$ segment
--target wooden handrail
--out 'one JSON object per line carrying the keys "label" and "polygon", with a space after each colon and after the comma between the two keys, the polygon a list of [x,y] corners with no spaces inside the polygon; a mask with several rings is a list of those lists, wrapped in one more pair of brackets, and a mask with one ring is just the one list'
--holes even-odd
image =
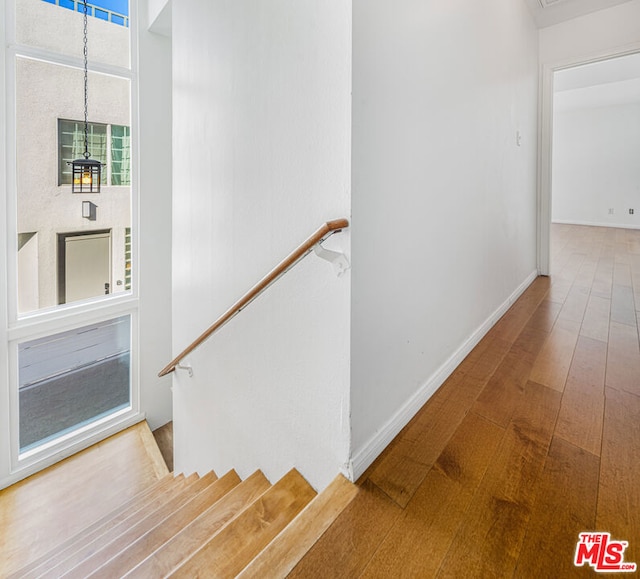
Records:
{"label": "wooden handrail", "polygon": [[232,318],[243,309],[261,293],[302,259],[312,251],[315,246],[334,234],[348,227],[349,223],[347,219],[336,219],[325,223],[310,237],[274,268],[240,299],[223,314],[204,332],[159,372],[158,376],[161,377],[173,372],[183,359],[198,347]]}

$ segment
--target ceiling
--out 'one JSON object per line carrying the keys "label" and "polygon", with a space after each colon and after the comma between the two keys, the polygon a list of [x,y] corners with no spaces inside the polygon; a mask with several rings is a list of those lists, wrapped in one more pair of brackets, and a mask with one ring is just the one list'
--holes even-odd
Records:
{"label": "ceiling", "polygon": [[543,28],[549,26],[583,15],[630,1],[631,0],[525,0],[528,5],[539,28]]}

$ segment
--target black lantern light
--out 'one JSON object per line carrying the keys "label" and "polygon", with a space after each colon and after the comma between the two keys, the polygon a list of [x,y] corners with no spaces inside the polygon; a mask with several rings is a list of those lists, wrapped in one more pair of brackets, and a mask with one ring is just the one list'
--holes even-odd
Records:
{"label": "black lantern light", "polygon": [[101,174],[103,163],[90,158],[90,154],[88,148],[88,60],[87,37],[87,2],[84,0],[83,4],[84,20],[84,151],[83,158],[77,159],[69,163],[72,167],[72,193],[100,193]]}

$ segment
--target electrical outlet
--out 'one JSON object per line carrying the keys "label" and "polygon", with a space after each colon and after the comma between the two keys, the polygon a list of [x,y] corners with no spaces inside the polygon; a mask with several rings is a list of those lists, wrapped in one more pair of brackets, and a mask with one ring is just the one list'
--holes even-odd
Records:
{"label": "electrical outlet", "polygon": [[632,208],[629,209],[629,214],[633,215],[634,213],[634,209]]}
{"label": "electrical outlet", "polygon": [[609,215],[613,215],[614,213],[614,208],[609,208],[608,213]]}

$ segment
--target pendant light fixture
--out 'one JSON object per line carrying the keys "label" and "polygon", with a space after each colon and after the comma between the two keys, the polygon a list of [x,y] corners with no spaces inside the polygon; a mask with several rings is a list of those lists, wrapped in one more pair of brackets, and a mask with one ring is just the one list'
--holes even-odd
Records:
{"label": "pendant light fixture", "polygon": [[104,164],[94,159],[90,159],[90,153],[88,149],[88,59],[87,36],[87,1],[83,0],[84,26],[84,137],[84,152],[83,157],[68,163],[72,168],[72,193],[99,193],[101,182],[101,171]]}

